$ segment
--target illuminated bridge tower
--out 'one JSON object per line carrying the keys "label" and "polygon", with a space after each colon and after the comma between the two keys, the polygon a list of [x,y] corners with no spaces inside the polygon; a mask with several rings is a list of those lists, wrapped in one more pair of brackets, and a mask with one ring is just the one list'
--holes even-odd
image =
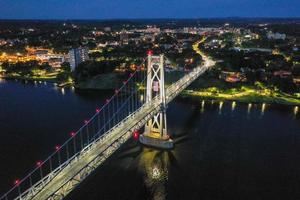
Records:
{"label": "illuminated bridge tower", "polygon": [[144,134],[140,135],[140,142],[145,145],[159,148],[168,149],[173,148],[173,140],[171,140],[167,132],[166,105],[165,87],[164,66],[164,55],[157,56],[153,56],[151,50],[148,54],[147,80],[146,103],[151,104],[152,99],[157,95],[160,101],[160,112],[151,119],[146,123],[145,128]]}

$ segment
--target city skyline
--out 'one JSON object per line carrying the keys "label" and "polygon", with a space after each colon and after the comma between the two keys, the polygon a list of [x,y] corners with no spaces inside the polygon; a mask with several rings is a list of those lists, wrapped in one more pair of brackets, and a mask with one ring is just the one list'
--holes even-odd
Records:
{"label": "city skyline", "polygon": [[234,0],[220,1],[222,0],[213,0],[209,1],[205,0],[189,0],[187,1],[171,0],[162,1],[154,0],[150,2],[143,0],[138,1],[132,0],[126,2],[119,0],[112,1],[92,0],[88,2],[81,0],[69,1],[61,0],[63,1],[53,0],[43,1],[30,0],[26,1],[12,0],[2,0],[0,3],[0,19],[118,19],[173,18],[215,18],[238,17],[252,17],[293,18],[300,17],[299,13],[300,9],[300,2],[295,0],[289,0],[284,2],[277,0],[272,1],[244,0],[240,1]]}

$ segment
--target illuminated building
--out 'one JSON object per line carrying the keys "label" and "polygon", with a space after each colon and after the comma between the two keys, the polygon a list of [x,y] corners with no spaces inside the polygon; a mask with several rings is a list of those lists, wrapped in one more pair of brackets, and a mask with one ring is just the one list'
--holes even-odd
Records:
{"label": "illuminated building", "polygon": [[72,72],[76,67],[81,63],[88,60],[89,59],[88,52],[88,48],[78,47],[80,48],[72,49],[69,51],[69,60]]}

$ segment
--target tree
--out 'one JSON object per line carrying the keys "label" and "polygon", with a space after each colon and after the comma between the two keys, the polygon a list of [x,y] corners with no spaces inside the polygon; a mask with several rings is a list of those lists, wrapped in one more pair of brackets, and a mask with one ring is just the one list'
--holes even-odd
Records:
{"label": "tree", "polygon": [[88,61],[81,63],[75,68],[75,73],[74,71],[75,77],[75,81],[82,81],[100,74],[109,73],[114,71],[114,69],[121,63],[118,61]]}
{"label": "tree", "polygon": [[66,62],[64,62],[61,64],[61,68],[63,71],[70,72],[71,72],[71,68],[70,63]]}

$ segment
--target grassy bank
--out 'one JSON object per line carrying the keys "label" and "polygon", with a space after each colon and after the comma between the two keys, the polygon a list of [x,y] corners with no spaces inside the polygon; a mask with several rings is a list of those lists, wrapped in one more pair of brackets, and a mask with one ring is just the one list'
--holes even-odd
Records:
{"label": "grassy bank", "polygon": [[43,81],[54,82],[58,82],[57,77],[57,73],[50,73],[52,74],[48,74],[43,76],[23,76],[18,74],[14,74],[0,75],[0,78],[9,79],[27,80],[30,81]]}
{"label": "grassy bank", "polygon": [[[219,79],[215,78],[215,74],[213,76],[211,72],[198,78],[190,87],[189,86],[190,90],[186,90],[181,93],[181,96],[187,98],[199,98],[203,99],[226,100],[243,102],[248,103],[264,103],[273,104],[296,105],[300,105],[300,94],[288,94],[275,89],[266,87],[263,83],[257,82],[253,85],[247,85],[243,83],[239,83],[234,85],[226,83]],[[199,48],[199,44],[204,43],[206,39],[204,37],[202,40],[194,44],[193,48],[195,52],[196,52],[202,56],[206,56]]]}
{"label": "grassy bank", "polygon": [[249,103],[264,103],[273,104],[296,105],[300,105],[300,94],[292,95],[266,88],[257,88],[254,86],[243,86],[240,88],[234,88],[225,90],[221,90],[215,87],[208,88],[204,89],[192,90],[186,90],[181,94],[183,97],[194,98],[208,99],[223,100],[228,100]]}

